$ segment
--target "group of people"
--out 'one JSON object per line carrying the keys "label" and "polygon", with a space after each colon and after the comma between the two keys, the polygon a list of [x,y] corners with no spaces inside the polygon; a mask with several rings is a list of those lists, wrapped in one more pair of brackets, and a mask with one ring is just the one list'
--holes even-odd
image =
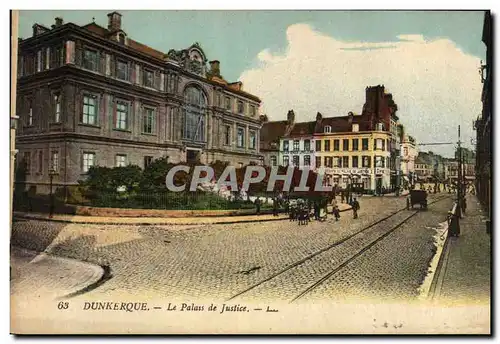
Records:
{"label": "group of people", "polygon": [[[273,209],[272,214],[276,217],[279,215],[280,209],[284,209],[285,213],[289,214],[291,220],[299,220],[300,217],[307,217],[307,223],[310,219],[312,213],[315,220],[319,221],[323,221],[327,218],[329,205],[331,205],[332,209],[331,213],[335,218],[337,222],[340,218],[340,210],[335,197],[330,198],[324,197],[315,200],[309,199],[299,199],[295,202],[289,199],[285,199],[282,197],[277,196],[272,199]],[[353,212],[353,218],[357,220],[360,207],[359,201],[351,195],[351,198],[348,203],[351,207]],[[260,214],[261,204],[260,198],[256,198],[255,203],[257,214]]]}

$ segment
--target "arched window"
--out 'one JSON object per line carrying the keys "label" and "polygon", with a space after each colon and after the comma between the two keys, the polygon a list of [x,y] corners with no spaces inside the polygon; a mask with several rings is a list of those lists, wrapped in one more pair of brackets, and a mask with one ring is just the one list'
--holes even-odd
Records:
{"label": "arched window", "polygon": [[183,138],[189,140],[201,142],[205,141],[205,117],[206,101],[205,96],[199,87],[190,86],[185,89],[185,98],[183,132]]}

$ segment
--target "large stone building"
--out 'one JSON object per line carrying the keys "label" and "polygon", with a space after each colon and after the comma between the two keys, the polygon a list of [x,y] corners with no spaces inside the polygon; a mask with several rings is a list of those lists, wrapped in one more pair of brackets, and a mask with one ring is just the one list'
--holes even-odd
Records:
{"label": "large stone building", "polygon": [[191,161],[212,162],[217,160],[226,161],[234,165],[242,165],[259,162],[259,136],[261,124],[258,113],[260,102],[259,98],[244,91],[241,82],[227,82],[221,75],[220,62],[213,60],[207,65],[207,57],[198,43],[179,51],[174,50],[164,53],[133,40],[121,29],[122,16],[116,12],[108,14],[108,27],[104,28],[93,22],[83,26],[63,22],[59,17],[50,29],[38,24],[33,25],[33,36],[19,41],[19,54],[17,110],[21,119],[17,142],[19,150],[18,159],[26,167],[24,182],[29,186],[37,186],[37,192],[46,192],[51,169],[56,187],[75,185],[85,174],[91,166],[97,165],[110,167],[131,164],[146,166],[154,159],[167,156],[170,162]]}

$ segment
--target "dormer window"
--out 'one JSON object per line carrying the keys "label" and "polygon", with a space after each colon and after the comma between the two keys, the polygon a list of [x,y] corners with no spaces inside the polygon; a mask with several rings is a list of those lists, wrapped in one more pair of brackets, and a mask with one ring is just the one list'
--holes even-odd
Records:
{"label": "dormer window", "polygon": [[359,130],[359,124],[353,124],[352,127],[352,132],[358,132]]}
{"label": "dormer window", "polygon": [[325,126],[324,129],[324,133],[331,133],[331,126]]}
{"label": "dormer window", "polygon": [[118,40],[120,44],[125,44],[125,35],[123,33],[119,33],[118,36]]}
{"label": "dormer window", "polygon": [[379,122],[378,124],[377,122],[376,129],[378,131],[384,131],[384,127],[383,123]]}

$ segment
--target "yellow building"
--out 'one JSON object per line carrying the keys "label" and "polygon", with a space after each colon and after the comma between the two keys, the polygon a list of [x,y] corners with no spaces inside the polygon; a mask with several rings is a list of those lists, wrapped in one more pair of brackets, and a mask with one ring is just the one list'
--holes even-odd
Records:
{"label": "yellow building", "polygon": [[375,190],[390,187],[391,174],[390,163],[390,149],[391,133],[384,122],[372,124],[362,116],[353,115],[351,112],[348,116],[340,117],[318,118],[314,136],[315,146],[315,164],[316,170],[322,170],[325,175],[325,179],[328,185],[337,185],[341,187],[346,187],[348,183],[362,183],[365,190]]}

